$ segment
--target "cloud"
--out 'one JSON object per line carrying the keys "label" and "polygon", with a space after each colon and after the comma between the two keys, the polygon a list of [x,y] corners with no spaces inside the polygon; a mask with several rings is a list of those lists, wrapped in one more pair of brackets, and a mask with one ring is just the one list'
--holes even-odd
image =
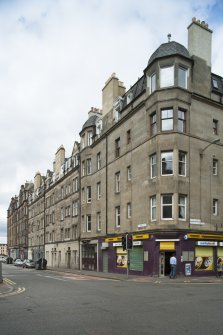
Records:
{"label": "cloud", "polygon": [[213,70],[218,74],[223,75],[221,36],[223,27],[214,21],[214,12],[219,8],[219,1],[200,0],[196,1],[158,0],[152,4],[146,0],[116,0],[112,1],[100,0],[49,0],[11,1],[0,1],[0,43],[1,47],[0,60],[0,107],[1,113],[0,136],[0,150],[1,154],[0,177],[1,188],[0,201],[3,210],[0,211],[0,219],[3,234],[6,226],[6,212],[12,196],[19,193],[20,185],[33,178],[37,169],[43,173],[52,168],[55,152],[61,144],[65,145],[67,156],[71,154],[74,141],[79,139],[79,133],[91,106],[101,107],[101,91],[105,82],[114,71],[128,88],[142,75],[150,56],[160,44],[166,42],[168,33],[172,33],[172,39],[187,46],[187,28],[193,16],[207,21],[210,17],[209,27],[214,26],[213,45]]}

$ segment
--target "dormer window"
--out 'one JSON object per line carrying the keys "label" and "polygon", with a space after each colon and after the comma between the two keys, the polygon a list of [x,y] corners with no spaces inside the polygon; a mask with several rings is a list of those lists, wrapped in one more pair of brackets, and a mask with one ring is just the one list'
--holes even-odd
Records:
{"label": "dormer window", "polygon": [[212,79],[213,88],[216,89],[218,89],[218,83],[216,79]]}
{"label": "dormer window", "polygon": [[148,80],[147,85],[149,88],[149,92],[150,94],[156,90],[156,73],[154,73],[146,79]]}
{"label": "dormer window", "polygon": [[130,91],[127,96],[127,104],[129,104],[133,99],[133,93],[134,92]]}
{"label": "dormer window", "polygon": [[173,86],[174,84],[174,66],[166,66],[168,67],[164,67],[160,68],[160,86],[161,88],[166,87]]}
{"label": "dormer window", "polygon": [[92,143],[93,142],[92,137],[93,134],[92,131],[88,131],[87,134],[87,143],[89,147]]}
{"label": "dormer window", "polygon": [[178,85],[183,88],[186,89],[187,89],[187,81],[188,73],[188,69],[187,69],[183,67],[179,67],[178,72]]}

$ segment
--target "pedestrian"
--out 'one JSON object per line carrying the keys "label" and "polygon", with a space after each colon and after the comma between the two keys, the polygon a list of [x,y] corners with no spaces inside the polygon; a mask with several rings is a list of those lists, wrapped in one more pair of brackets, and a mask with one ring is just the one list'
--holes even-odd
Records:
{"label": "pedestrian", "polygon": [[170,264],[171,268],[170,277],[171,279],[175,279],[176,277],[176,272],[177,260],[174,254],[173,254],[171,258],[170,259]]}
{"label": "pedestrian", "polygon": [[223,269],[222,263],[222,259],[219,257],[217,261],[217,277],[220,277],[221,279],[222,275],[222,267]]}

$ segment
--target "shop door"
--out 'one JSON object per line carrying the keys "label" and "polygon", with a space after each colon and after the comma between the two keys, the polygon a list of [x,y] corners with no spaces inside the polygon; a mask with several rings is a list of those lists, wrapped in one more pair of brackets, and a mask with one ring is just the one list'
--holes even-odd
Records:
{"label": "shop door", "polygon": [[102,252],[103,258],[103,272],[107,273],[108,271],[108,252],[109,251],[105,250]]}
{"label": "shop door", "polygon": [[160,277],[169,276],[170,274],[170,269],[171,271],[170,264],[170,257],[172,256],[172,252],[166,251],[162,251],[161,253],[160,251],[159,262],[159,275]]}

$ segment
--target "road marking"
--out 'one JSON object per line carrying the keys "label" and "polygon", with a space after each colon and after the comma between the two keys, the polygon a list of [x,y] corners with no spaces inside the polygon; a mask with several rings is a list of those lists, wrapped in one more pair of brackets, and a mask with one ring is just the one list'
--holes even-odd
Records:
{"label": "road marking", "polygon": [[68,280],[64,280],[64,279],[53,276],[42,275],[38,274],[37,276],[40,276],[46,278],[57,280],[66,282]]}
{"label": "road marking", "polygon": [[5,278],[4,281],[5,282],[8,284],[13,285],[13,286],[17,284],[11,280],[7,278]]}

